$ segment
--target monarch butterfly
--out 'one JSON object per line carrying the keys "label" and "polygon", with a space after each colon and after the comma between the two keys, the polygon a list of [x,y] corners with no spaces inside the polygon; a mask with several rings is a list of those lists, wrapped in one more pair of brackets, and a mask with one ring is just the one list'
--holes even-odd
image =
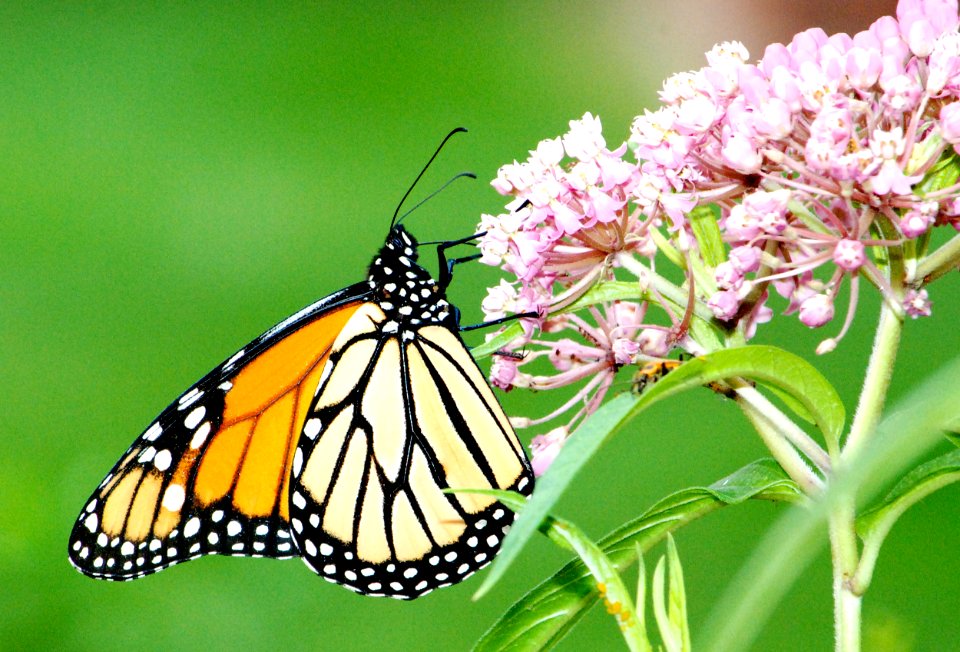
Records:
{"label": "monarch butterfly", "polygon": [[444,298],[451,270],[439,245],[440,282],[418,263],[418,241],[401,225],[392,223],[386,241],[370,265],[366,280],[335,292],[280,322],[223,362],[180,396],[138,437],[91,496],[75,524],[69,542],[69,560],[82,573],[99,579],[131,580],[207,554],[283,558],[299,556],[317,575],[361,594],[411,599],[460,581],[491,561],[513,519],[512,513],[488,495],[443,492],[447,488],[501,488],[530,495],[534,477],[523,448],[459,334],[459,311]]}

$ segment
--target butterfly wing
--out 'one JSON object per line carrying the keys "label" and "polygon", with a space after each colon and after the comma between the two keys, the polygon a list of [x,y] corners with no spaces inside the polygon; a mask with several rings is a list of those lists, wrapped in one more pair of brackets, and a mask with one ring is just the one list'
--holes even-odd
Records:
{"label": "butterfly wing", "polygon": [[291,487],[290,523],[305,562],[322,577],[360,593],[410,599],[461,580],[492,560],[514,515],[489,496],[443,493],[447,487],[514,489],[529,494],[534,479],[521,445],[487,383],[456,332],[446,325],[432,324],[400,330],[375,303],[367,303],[355,312],[336,340],[294,456]]}
{"label": "butterfly wing", "polygon": [[133,579],[205,554],[278,557],[296,556],[298,552],[289,529],[288,482],[296,442],[334,340],[370,290],[367,284],[357,284],[318,301],[275,326],[213,370],[174,402],[139,436],[92,495],[75,524],[69,542],[69,560],[79,571],[96,578],[119,580]]}

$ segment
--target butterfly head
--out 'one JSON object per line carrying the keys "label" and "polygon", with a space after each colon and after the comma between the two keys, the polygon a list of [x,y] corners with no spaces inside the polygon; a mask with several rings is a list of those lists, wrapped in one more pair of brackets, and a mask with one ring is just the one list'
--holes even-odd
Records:
{"label": "butterfly head", "polygon": [[446,300],[442,288],[426,269],[417,264],[418,242],[402,225],[396,225],[391,230],[384,245],[371,264],[368,273],[368,283],[376,300],[390,322],[403,326],[418,326],[428,324],[449,324],[451,319],[456,320],[456,312]]}

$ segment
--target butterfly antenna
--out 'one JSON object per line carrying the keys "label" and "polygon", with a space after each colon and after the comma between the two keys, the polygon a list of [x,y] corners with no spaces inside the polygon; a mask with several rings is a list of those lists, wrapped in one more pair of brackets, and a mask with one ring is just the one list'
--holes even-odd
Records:
{"label": "butterfly antenna", "polygon": [[476,179],[477,175],[471,172],[461,172],[453,177],[436,190],[420,201],[398,218],[395,217],[393,224],[398,224],[421,206],[441,192],[458,179],[466,177],[467,178]]}
{"label": "butterfly antenna", "polygon": [[429,167],[439,154],[447,142],[454,134],[462,132],[467,132],[467,128],[459,127],[449,132],[439,145],[434,153],[420,172],[415,179],[400,201],[393,215],[391,222],[390,229],[392,230],[394,226],[398,221],[397,217],[405,201],[411,193],[416,185],[426,172]]}

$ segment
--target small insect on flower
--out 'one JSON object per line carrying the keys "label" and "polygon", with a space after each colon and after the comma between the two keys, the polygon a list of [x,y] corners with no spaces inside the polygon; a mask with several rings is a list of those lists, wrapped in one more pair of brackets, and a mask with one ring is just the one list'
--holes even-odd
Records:
{"label": "small insect on flower", "polygon": [[644,392],[647,388],[661,379],[682,364],[683,360],[674,360],[667,359],[663,360],[652,360],[645,363],[641,367],[635,374],[632,381],[632,392],[639,395]]}

